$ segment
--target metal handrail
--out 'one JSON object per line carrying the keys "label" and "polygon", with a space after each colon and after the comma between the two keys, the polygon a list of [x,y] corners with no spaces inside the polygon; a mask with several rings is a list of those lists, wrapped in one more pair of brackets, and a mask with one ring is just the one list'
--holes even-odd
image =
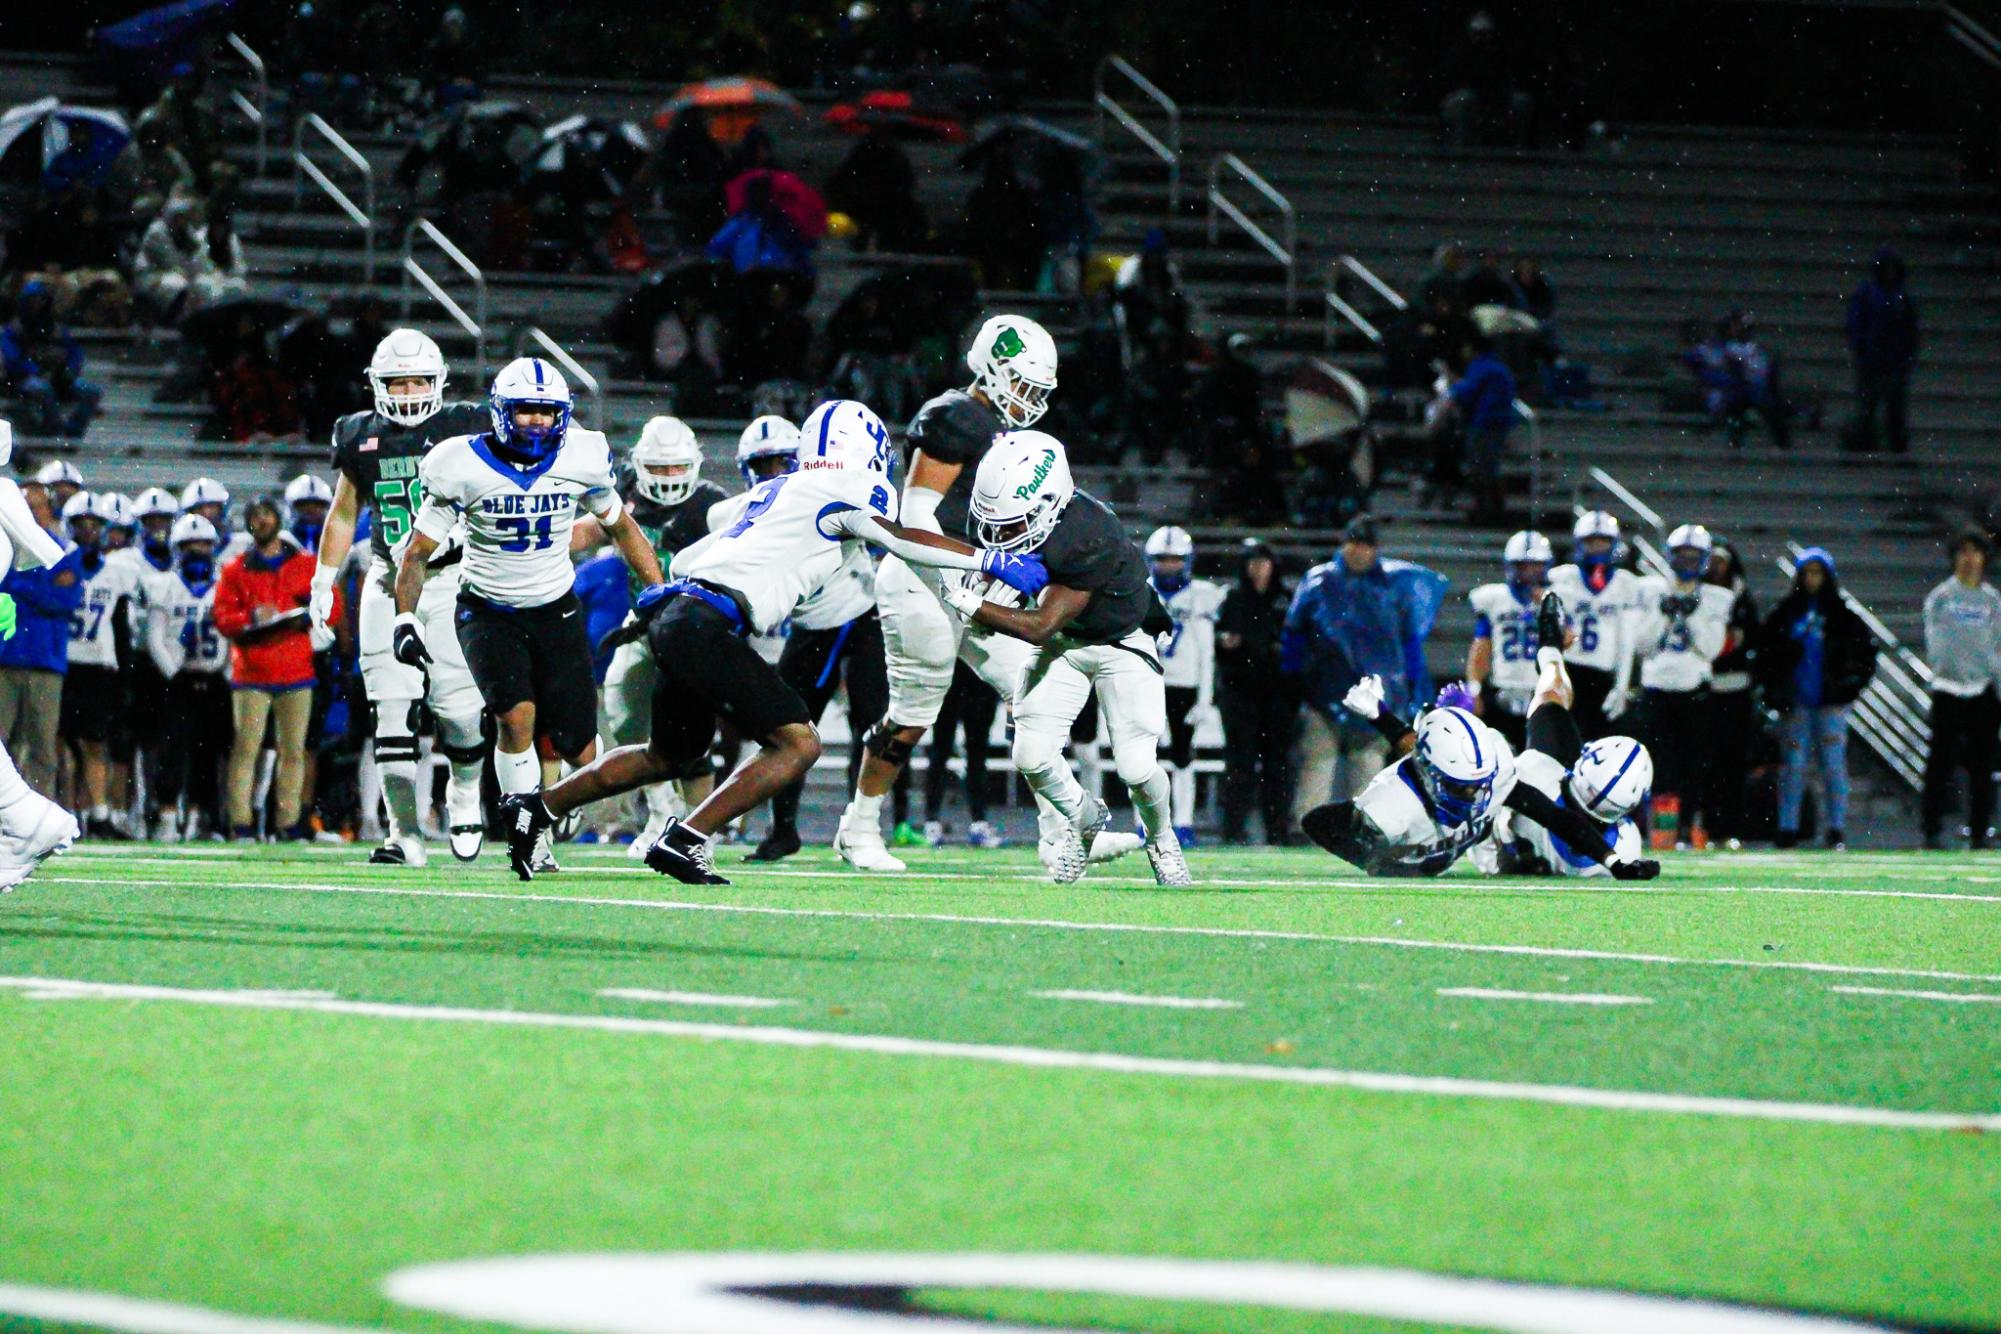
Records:
{"label": "metal handrail", "polygon": [[[1229,217],[1285,268],[1285,305],[1280,322],[1281,329],[1290,319],[1297,289],[1298,226],[1296,209],[1288,199],[1235,154],[1223,153],[1212,160],[1208,171],[1207,212],[1208,243],[1213,247],[1219,240],[1219,214]],[[1261,195],[1280,215],[1283,241],[1276,239],[1222,192],[1222,180],[1225,170],[1232,172]]]}
{"label": "metal handrail", "polygon": [[1373,271],[1353,255],[1344,254],[1336,258],[1335,267],[1356,277],[1396,310],[1402,311],[1408,308],[1408,301]]}
{"label": "metal handrail", "polygon": [[[364,281],[372,285],[375,274],[375,171],[366,158],[316,113],[310,113],[299,120],[294,132],[293,153],[293,207],[295,211],[303,207],[303,180],[309,176],[364,233]],[[305,137],[308,129],[322,137],[362,176],[363,204],[357,205],[305,152]]]}
{"label": "metal handrail", "polygon": [[[1879,646],[1878,670],[1851,707],[1854,730],[1914,792],[1922,789],[1924,767],[1932,742],[1928,693],[1915,685],[1913,666],[1929,681],[1929,670],[1853,593],[1840,589],[1842,603],[1860,618]],[[1790,556],[1777,558],[1776,566],[1786,578],[1794,578],[1803,547],[1788,541]],[[1900,698],[1898,686],[1907,693]]]}
{"label": "metal handrail", "polygon": [[1658,536],[1663,537],[1667,531],[1665,522],[1662,517],[1635,494],[1602,468],[1592,467],[1589,474],[1590,479],[1610,493],[1630,510]]}
{"label": "metal handrail", "polygon": [[266,169],[268,153],[268,124],[269,84],[266,66],[262,57],[233,31],[226,36],[227,45],[249,66],[253,79],[254,101],[240,89],[231,89],[230,101],[256,129],[256,172],[261,177]]}
{"label": "metal handrail", "polygon": [[1941,6],[1947,21],[1947,34],[1978,59],[1993,68],[2001,69],[2001,39],[1965,11],[1950,3]]}
{"label": "metal handrail", "polygon": [[[487,380],[486,330],[487,322],[487,282],[481,270],[448,238],[426,219],[419,218],[406,229],[402,253],[401,314],[407,318],[413,301],[412,282],[421,285],[474,340],[476,352],[476,378],[483,385]],[[420,236],[429,239],[472,281],[474,289],[474,312],[470,315],[415,259],[415,245]]]}
{"label": "metal handrail", "polygon": [[1363,335],[1372,345],[1381,346],[1383,335],[1376,325],[1342,297],[1338,291],[1331,287],[1324,293],[1323,338],[1323,347],[1331,350],[1334,344],[1336,328],[1333,317],[1338,314]]}
{"label": "metal handrail", "polygon": [[571,379],[580,383],[591,398],[593,409],[593,421],[587,424],[601,431],[606,430],[608,423],[605,406],[605,394],[598,379],[540,327],[530,327],[522,332],[515,341],[514,351],[517,356],[525,355],[530,344],[538,346],[549,359],[555,361]]}
{"label": "metal handrail", "polygon": [[[1098,63],[1094,75],[1094,102],[1096,109],[1095,137],[1101,149],[1105,146],[1107,116],[1115,121],[1167,164],[1169,176],[1169,212],[1178,212],[1181,192],[1181,120],[1179,107],[1173,100],[1122,57],[1114,54],[1106,56]],[[1107,71],[1118,73],[1163,111],[1167,120],[1167,138],[1164,142],[1114,99],[1106,89]]]}

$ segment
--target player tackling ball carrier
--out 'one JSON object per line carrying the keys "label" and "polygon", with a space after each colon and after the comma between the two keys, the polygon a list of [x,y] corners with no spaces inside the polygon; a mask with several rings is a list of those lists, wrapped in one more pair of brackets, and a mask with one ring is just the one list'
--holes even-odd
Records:
{"label": "player tackling ball carrier", "polygon": [[[1564,614],[1560,596],[1546,594],[1538,613],[1538,665],[1543,674],[1528,722],[1530,749],[1518,763],[1501,735],[1462,707],[1433,707],[1412,725],[1383,710],[1380,679],[1366,677],[1344,699],[1345,706],[1373,722],[1402,758],[1378,775],[1353,802],[1328,803],[1308,812],[1301,825],[1316,844],[1374,876],[1409,877],[1441,875],[1477,845],[1500,836],[1516,861],[1512,869],[1525,870],[1517,840],[1525,840],[1532,855],[1538,845],[1531,826],[1567,860],[1577,856],[1618,880],[1651,880],[1659,874],[1659,863],[1638,857],[1638,839],[1623,835],[1617,822],[1644,797],[1644,749],[1621,737],[1592,748],[1588,767],[1570,708],[1570,686],[1563,666]],[[1552,783],[1549,765],[1562,765],[1563,781]],[[1528,821],[1510,832],[1510,822]]]}
{"label": "player tackling ball carrier", "polygon": [[908,564],[981,572],[1031,597],[1047,583],[1042,563],[1034,556],[987,550],[897,522],[889,432],[872,411],[856,401],[836,400],[819,406],[802,426],[797,471],[771,477],[727,503],[717,530],[674,558],[675,581],[640,596],[636,623],[607,637],[644,633],[658,669],[650,740],[617,748],[542,791],[505,799],[511,865],[523,879],[532,878],[535,844],[557,819],[584,805],[681,773],[709,749],[720,716],[761,746],[757,755],[722,783],[685,819],[674,819],[645,855],[649,867],[689,884],[727,884],[714,870],[710,836],[808,771],[822,749],[805,701],[744,638],[768,632],[842,571],[851,546],[872,543]]}

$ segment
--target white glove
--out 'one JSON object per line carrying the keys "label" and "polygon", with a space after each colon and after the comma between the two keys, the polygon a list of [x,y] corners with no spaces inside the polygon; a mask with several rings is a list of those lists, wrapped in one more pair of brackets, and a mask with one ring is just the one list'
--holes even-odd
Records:
{"label": "white glove", "polygon": [[315,623],[309,626],[309,644],[314,653],[326,651],[334,646],[335,636],[331,626]]}
{"label": "white glove", "polygon": [[315,648],[321,647],[316,636],[325,631],[331,643],[331,617],[333,613],[335,588],[338,568],[317,563],[312,579],[308,608],[310,625],[315,637]]}
{"label": "white glove", "polygon": [[1384,695],[1383,683],[1380,676],[1372,675],[1363,678],[1354,685],[1343,698],[1343,707],[1363,718],[1372,721],[1378,718],[1382,710]]}
{"label": "white glove", "polygon": [[969,621],[985,600],[981,592],[956,581],[947,581],[941,589],[941,596],[946,606],[963,618]]}
{"label": "white glove", "polygon": [[1616,686],[1608,692],[1603,705],[1604,716],[1609,720],[1618,719],[1626,713],[1631,704],[1630,689]]}

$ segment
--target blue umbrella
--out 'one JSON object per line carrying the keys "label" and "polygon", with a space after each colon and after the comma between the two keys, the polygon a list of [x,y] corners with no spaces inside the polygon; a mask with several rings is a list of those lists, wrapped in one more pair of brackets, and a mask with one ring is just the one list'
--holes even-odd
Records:
{"label": "blue umbrella", "polygon": [[95,186],[102,183],[117,155],[132,138],[124,118],[113,111],[64,104],[51,97],[14,107],[0,114],[0,178],[20,183],[34,183],[54,191],[74,185]]}

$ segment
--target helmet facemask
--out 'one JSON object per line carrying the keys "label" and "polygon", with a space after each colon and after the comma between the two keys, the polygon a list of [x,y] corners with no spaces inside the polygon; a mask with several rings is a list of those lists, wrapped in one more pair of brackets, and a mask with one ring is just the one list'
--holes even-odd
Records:
{"label": "helmet facemask", "polygon": [[[410,373],[383,375],[370,369],[368,376],[373,392],[376,413],[391,422],[408,427],[417,426],[441,410],[446,377],[442,374],[434,375]],[[427,387],[416,394],[392,392],[392,386],[411,380],[423,381]]]}
{"label": "helmet facemask", "polygon": [[1037,495],[1023,511],[1002,515],[983,503],[976,493],[971,506],[976,534],[983,546],[997,551],[1028,551],[1040,547],[1054,530],[1063,512],[1057,496],[1045,493]]}
{"label": "helmet facemask", "polygon": [[679,505],[690,498],[699,479],[699,464],[678,459],[663,461],[643,461],[635,463],[634,484],[639,493],[648,500],[664,506]]}
{"label": "helmet facemask", "polygon": [[1030,379],[1010,364],[1000,362],[980,376],[979,386],[996,411],[1013,429],[1025,429],[1041,419],[1047,409],[1049,396],[1055,388],[1054,380],[1044,383]]}

